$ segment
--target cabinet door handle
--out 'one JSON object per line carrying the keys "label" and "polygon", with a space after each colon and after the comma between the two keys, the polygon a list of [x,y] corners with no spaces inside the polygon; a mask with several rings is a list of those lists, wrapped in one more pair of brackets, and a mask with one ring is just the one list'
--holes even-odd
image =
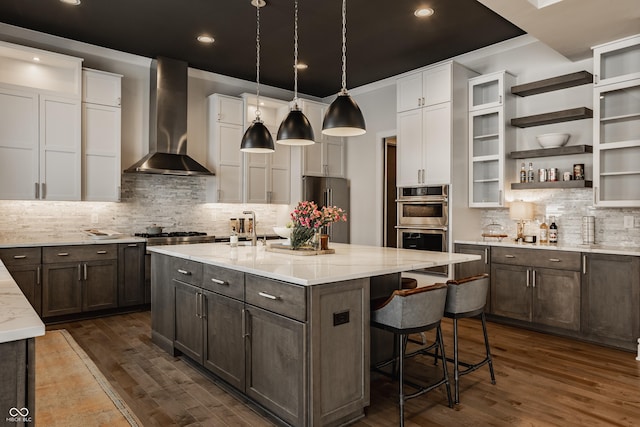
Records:
{"label": "cabinet door handle", "polygon": [[593,199],[594,205],[597,205],[599,199],[598,188],[599,187],[595,187],[593,191]]}
{"label": "cabinet door handle", "polygon": [[485,248],[484,251],[484,263],[487,264],[488,264],[488,248]]}
{"label": "cabinet door handle", "polygon": [[41,198],[44,199],[46,198],[46,183],[41,183]]}
{"label": "cabinet door handle", "polygon": [[41,284],[41,268],[39,265],[37,268],[37,279],[36,284],[39,285]]}
{"label": "cabinet door handle", "polygon": [[81,264],[78,264],[78,281],[81,281],[82,280],[81,271]]}
{"label": "cabinet door handle", "polygon": [[128,244],[128,247],[136,247],[139,245],[135,244]]}
{"label": "cabinet door handle", "polygon": [[35,185],[35,199],[39,199],[39,183],[36,182]]}
{"label": "cabinet door handle", "polygon": [[25,259],[26,257],[26,255],[14,255],[13,258],[16,259]]}
{"label": "cabinet door handle", "polygon": [[582,271],[585,276],[587,273],[587,260],[586,255],[583,255],[582,260],[583,262]]}
{"label": "cabinet door handle", "polygon": [[199,309],[199,304],[200,300],[199,295],[200,295],[197,291],[195,294],[195,316],[199,318],[200,318]]}
{"label": "cabinet door handle", "polygon": [[259,292],[258,295],[268,299],[275,300],[279,299],[278,297],[264,292]]}
{"label": "cabinet door handle", "polygon": [[62,252],[57,254],[59,256],[69,256],[69,253],[67,252]]}
{"label": "cabinet door handle", "polygon": [[599,78],[598,74],[594,74],[593,76],[594,78],[594,84],[598,84],[599,82]]}
{"label": "cabinet door handle", "polygon": [[506,253],[505,258],[516,258],[516,257],[515,255],[507,254]]}
{"label": "cabinet door handle", "polygon": [[86,263],[84,265],[84,279],[86,282],[88,275],[88,267]]}
{"label": "cabinet door handle", "polygon": [[204,294],[205,293],[200,293],[200,315],[202,319],[206,319],[207,316],[206,311],[206,307],[205,302],[206,304],[206,298]]}
{"label": "cabinet door handle", "polygon": [[107,254],[107,251],[105,250],[101,250],[96,252],[98,253],[96,254]]}
{"label": "cabinet door handle", "polygon": [[211,281],[217,284],[222,285],[228,285],[228,282],[214,278],[211,278]]}
{"label": "cabinet door handle", "polygon": [[532,283],[532,287],[535,288],[536,286],[536,270],[534,270],[536,269],[532,270],[532,279],[533,277]]}
{"label": "cabinet door handle", "polygon": [[184,275],[191,275],[191,272],[190,272],[186,270],[181,269],[177,269],[178,272]]}
{"label": "cabinet door handle", "polygon": [[504,205],[503,190],[501,190],[503,189],[499,190],[499,203],[500,205]]}
{"label": "cabinet door handle", "polygon": [[554,262],[561,262],[561,260],[557,258],[550,258],[549,261]]}
{"label": "cabinet door handle", "polygon": [[526,274],[526,287],[529,288],[530,284],[530,274],[529,276],[530,271],[531,270],[527,269]]}
{"label": "cabinet door handle", "polygon": [[247,316],[249,315],[249,311],[243,308],[242,311],[242,338],[246,338],[250,337],[250,333],[248,332],[247,323]]}

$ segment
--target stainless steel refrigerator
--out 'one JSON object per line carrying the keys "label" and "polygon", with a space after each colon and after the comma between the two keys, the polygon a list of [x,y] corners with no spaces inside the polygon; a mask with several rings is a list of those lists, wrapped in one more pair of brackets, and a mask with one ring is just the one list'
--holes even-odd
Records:
{"label": "stainless steel refrigerator", "polygon": [[331,224],[327,229],[329,236],[330,242],[343,243],[349,243],[350,239],[350,223],[350,204],[349,181],[343,178],[316,177],[312,176],[303,176],[303,200],[314,201],[319,207],[326,206],[336,206],[343,209],[347,214],[347,222],[342,221]]}

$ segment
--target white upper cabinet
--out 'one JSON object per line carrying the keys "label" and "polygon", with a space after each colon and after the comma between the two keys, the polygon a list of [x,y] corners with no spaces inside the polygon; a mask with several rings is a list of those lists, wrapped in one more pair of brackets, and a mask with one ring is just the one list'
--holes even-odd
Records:
{"label": "white upper cabinet", "polygon": [[[467,114],[467,79],[475,73],[454,62],[449,62],[444,64],[428,68],[421,72],[397,80],[398,105],[397,124],[397,186],[434,185],[451,184],[454,147],[454,143],[466,146],[466,125],[454,127],[454,123],[465,123]],[[466,148],[461,148],[461,153],[466,153]]]}
{"label": "white upper cabinet", "polygon": [[301,99],[300,106],[303,112],[310,122],[313,128],[316,144],[303,147],[303,175],[318,176],[345,177],[345,172],[344,144],[342,138],[326,136],[322,134],[322,122],[328,105],[326,104]]}
{"label": "white upper cabinet", "polygon": [[[0,119],[0,199],[25,200],[41,199],[52,200],[81,200],[81,110],[80,105],[81,83],[81,59],[16,45],[0,42]],[[40,61],[34,62],[36,56]]]}
{"label": "white upper cabinet", "polygon": [[593,48],[594,66],[594,86],[606,85],[640,78],[640,34],[597,46]]}
{"label": "white upper cabinet", "polygon": [[[258,203],[289,204],[291,197],[291,146],[275,143],[278,127],[289,111],[289,103],[284,101],[262,97],[260,97],[260,111],[262,120],[274,139],[275,152],[266,154],[256,153],[244,153],[245,180],[244,185],[244,203]],[[256,107],[256,96],[249,94],[243,94],[245,106],[245,129],[249,126],[255,117]]]}
{"label": "white upper cabinet", "polygon": [[451,101],[451,88],[452,78],[451,63],[431,67],[423,71],[397,79],[397,112],[401,112],[445,102]]}
{"label": "white upper cabinet", "polygon": [[513,127],[508,123],[512,115],[514,104],[513,96],[504,89],[513,86],[515,77],[504,71],[479,76],[469,79],[469,114],[468,118],[469,128],[469,207],[500,207],[504,206],[505,185],[512,180],[515,172],[513,160],[507,159],[508,154],[515,144],[515,133]]}
{"label": "white upper cabinet", "polygon": [[594,89],[593,103],[594,107],[593,133],[594,137],[594,173],[593,182],[595,202],[597,206],[619,207],[640,207],[640,35],[594,48],[594,67],[600,74]]}
{"label": "white upper cabinet", "polygon": [[217,94],[208,96],[208,154],[207,167],[216,174],[215,178],[208,180],[208,189],[207,200],[214,202],[239,203],[243,202],[243,153],[239,150],[244,131],[243,127],[244,117],[243,113],[244,107],[244,101],[240,98]]}
{"label": "white upper cabinet", "polygon": [[92,201],[119,201],[121,185],[121,75],[95,70],[83,69],[82,137],[82,164],[83,200]]}

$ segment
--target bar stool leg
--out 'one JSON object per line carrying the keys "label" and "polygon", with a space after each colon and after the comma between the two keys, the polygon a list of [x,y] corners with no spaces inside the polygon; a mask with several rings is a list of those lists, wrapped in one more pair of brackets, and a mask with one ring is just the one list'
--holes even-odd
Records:
{"label": "bar stool leg", "polygon": [[453,333],[454,355],[454,378],[455,382],[454,386],[455,392],[455,403],[459,405],[459,381],[460,377],[459,373],[458,350],[458,319],[453,318]]}
{"label": "bar stool leg", "polygon": [[448,405],[451,409],[453,406],[450,385],[447,368],[446,357],[444,349],[444,345],[442,332],[440,324],[438,325],[436,334],[436,338],[438,341],[440,350],[442,357],[442,361],[443,371],[448,401]]}
{"label": "bar stool leg", "polygon": [[481,318],[483,330],[485,344],[486,352],[486,358],[487,356],[489,366],[491,379],[491,383],[495,385],[496,383],[494,372],[490,350],[486,325],[485,315],[483,311],[481,314]]}
{"label": "bar stool leg", "polygon": [[399,417],[400,421],[399,423],[400,427],[404,427],[404,405],[405,401],[404,392],[404,344],[405,339],[403,334],[399,334],[398,345],[397,349],[398,349],[399,358],[398,362],[399,368]]}

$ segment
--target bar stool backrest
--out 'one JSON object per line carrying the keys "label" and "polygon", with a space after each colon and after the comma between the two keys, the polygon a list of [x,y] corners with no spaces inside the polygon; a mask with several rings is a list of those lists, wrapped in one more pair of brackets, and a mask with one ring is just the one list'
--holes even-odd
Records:
{"label": "bar stool backrest", "polygon": [[398,329],[407,329],[420,328],[435,324],[441,320],[444,314],[444,309],[447,292],[447,284],[437,284],[431,286],[402,290],[395,290],[391,296],[381,305],[377,307],[373,307],[372,315],[372,321]]}
{"label": "bar stool backrest", "polygon": [[489,274],[482,274],[457,280],[451,280],[447,281],[448,289],[445,308],[446,313],[458,314],[472,312],[483,309],[486,303],[487,296],[489,285]]}

